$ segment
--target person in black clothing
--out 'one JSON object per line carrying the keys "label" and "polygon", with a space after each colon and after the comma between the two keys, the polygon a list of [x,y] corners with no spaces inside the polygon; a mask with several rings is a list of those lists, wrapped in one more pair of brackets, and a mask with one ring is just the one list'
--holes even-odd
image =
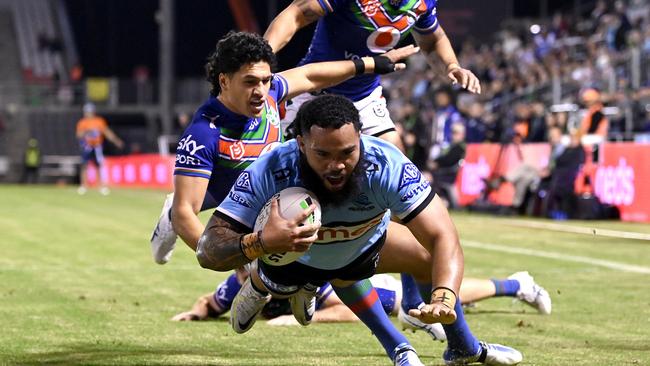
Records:
{"label": "person in black clothing", "polygon": [[568,218],[570,213],[575,212],[576,204],[576,197],[574,189],[574,184],[577,176],[582,165],[585,161],[585,152],[581,142],[581,135],[578,130],[570,130],[570,143],[555,159],[550,172],[550,179],[547,197],[547,204],[548,214],[552,217],[558,219],[564,219]]}
{"label": "person in black clothing", "polygon": [[451,144],[445,148],[438,157],[428,163],[428,168],[431,172],[433,179],[432,187],[440,197],[446,200],[449,207],[456,208],[458,204],[458,197],[455,186],[456,177],[463,159],[464,159],[466,151],[465,134],[465,126],[461,123],[454,123],[451,127]]}

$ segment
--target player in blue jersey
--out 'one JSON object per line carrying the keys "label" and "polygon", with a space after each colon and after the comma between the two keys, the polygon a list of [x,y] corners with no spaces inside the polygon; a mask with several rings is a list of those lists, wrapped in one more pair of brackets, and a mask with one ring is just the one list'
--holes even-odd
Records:
{"label": "player in blue jersey", "polygon": [[[271,296],[289,297],[294,318],[303,325],[309,324],[313,313],[314,289],[329,280],[341,299],[371,330],[396,365],[422,365],[414,350],[403,335],[396,330],[381,307],[376,292],[367,279],[375,273],[410,273],[423,283],[429,282],[423,291],[431,295],[431,302],[411,313],[426,323],[442,322],[449,344],[443,355],[446,364],[463,364],[478,362],[493,365],[512,365],[522,361],[522,355],[512,348],[478,341],[469,330],[457,297],[463,272],[463,255],[456,230],[446,210],[418,169],[394,146],[380,139],[360,135],[359,111],[347,98],[325,94],[302,106],[296,118],[298,129],[297,140],[287,142],[260,158],[245,170],[209,221],[198,245],[197,258],[203,267],[219,271],[235,269],[267,254],[297,251],[306,253],[294,262],[281,266],[271,266],[260,260],[234,300],[231,311],[231,325],[238,334],[248,331]],[[288,220],[279,216],[277,200],[272,200],[270,217],[263,229],[255,233],[251,232],[257,214],[269,199],[283,189],[293,186],[305,187],[315,193],[322,207],[322,223],[300,224],[313,212],[314,205],[297,217]],[[391,213],[405,225],[390,223]]]}
{"label": "player in blue jersey", "polygon": [[170,258],[178,235],[194,250],[204,227],[197,216],[199,211],[215,207],[224,199],[238,174],[254,160],[283,141],[279,123],[278,104],[284,100],[305,92],[334,85],[354,76],[372,72],[385,73],[404,68],[405,64],[394,64],[398,60],[409,56],[418,50],[414,47],[405,47],[375,58],[368,57],[361,60],[330,62],[307,65],[278,73],[271,72],[275,62],[275,56],[270,46],[261,36],[243,32],[231,32],[218,42],[215,52],[210,56],[206,65],[207,79],[211,84],[210,96],[197,111],[178,144],[174,174],[174,193],[168,196],[151,239],[152,254],[156,263],[165,264]]}
{"label": "player in blue jersey", "polygon": [[[351,59],[382,54],[392,49],[409,34],[413,34],[417,43],[426,55],[435,53],[445,65],[448,78],[453,83],[457,83],[470,92],[479,93],[481,89],[479,81],[472,72],[460,66],[451,44],[438,20],[436,9],[437,0],[295,0],[276,17],[270,25],[264,35],[276,53],[290,41],[297,30],[315,21],[318,22],[308,52],[299,64],[336,60]],[[387,110],[378,76],[363,75],[326,89],[322,92],[344,95],[353,100],[360,112],[362,124],[362,133],[380,137],[403,149],[403,145]],[[301,104],[313,98],[309,93],[295,97],[288,104],[284,127],[292,121]]]}
{"label": "player in blue jersey", "polygon": [[[218,285],[215,291],[204,295],[198,298],[190,310],[184,311],[173,316],[171,320],[180,321],[186,321],[205,320],[219,317],[229,311],[236,295],[247,277],[247,273],[238,272],[232,274]],[[550,302],[543,301],[544,297],[521,296],[525,294],[546,291],[535,284],[532,276],[525,272],[518,272],[505,279],[499,279],[485,280],[464,277],[460,290],[460,295],[463,305],[476,302],[488,297],[494,297],[496,291],[491,291],[487,293],[476,291],[476,287],[481,289],[486,287],[483,281],[490,281],[495,288],[512,286],[516,281],[520,288],[530,286],[531,290],[508,295],[518,297],[522,301],[535,308],[541,313],[550,313]],[[341,322],[358,321],[357,317],[340,299],[333,291],[331,285],[327,284],[319,289],[316,295],[316,310],[311,322]],[[385,312],[389,315],[399,316],[404,313],[400,305],[402,298],[402,284],[398,279],[386,274],[377,274],[369,279],[376,290]],[[299,325],[291,313],[286,300],[273,300],[265,306],[262,315],[266,318],[272,319],[268,323],[272,325]],[[403,328],[414,330],[425,330],[435,340],[445,340],[446,336],[438,323],[428,324],[428,329],[421,329],[417,327]]]}
{"label": "player in blue jersey", "polygon": [[[282,49],[291,39],[297,30],[315,21],[317,25],[308,52],[299,64],[332,60],[351,59],[365,56],[381,54],[393,48],[410,33],[426,55],[436,55],[445,66],[448,79],[473,93],[481,93],[480,81],[471,71],[461,67],[449,40],[437,16],[437,0],[295,0],[274,19],[264,35],[276,53]],[[359,110],[362,124],[362,133],[379,137],[392,143],[404,153],[404,147],[388,111],[378,76],[363,75],[323,90],[322,93],[334,93],[348,96]],[[404,311],[399,320],[404,324],[418,324],[422,327],[427,327],[408,315],[409,309],[418,308],[422,303],[412,279],[405,273],[402,277],[405,296],[402,306]],[[315,97],[311,94],[305,93],[287,101],[286,116],[282,122],[284,130],[289,126],[301,104]],[[488,282],[480,291],[490,291],[492,286]],[[451,126],[443,126],[446,131]]]}

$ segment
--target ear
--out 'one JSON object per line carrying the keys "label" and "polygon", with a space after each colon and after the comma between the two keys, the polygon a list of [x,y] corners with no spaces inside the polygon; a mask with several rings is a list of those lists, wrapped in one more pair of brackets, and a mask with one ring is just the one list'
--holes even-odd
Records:
{"label": "ear", "polygon": [[220,87],[222,91],[227,90],[229,83],[229,78],[226,74],[222,73],[220,73],[218,79]]}
{"label": "ear", "polygon": [[305,147],[304,140],[302,135],[298,135],[297,137],[296,135],[296,140],[298,144],[300,150],[304,155],[305,153]]}

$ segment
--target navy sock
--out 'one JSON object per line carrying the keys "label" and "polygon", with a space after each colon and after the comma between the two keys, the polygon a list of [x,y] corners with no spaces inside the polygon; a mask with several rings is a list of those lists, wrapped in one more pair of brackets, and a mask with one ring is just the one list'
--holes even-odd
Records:
{"label": "navy sock", "polygon": [[408,340],[396,329],[385,312],[380,302],[376,291],[368,279],[364,279],[348,287],[334,287],[335,292],[339,297],[372,332],[382,345],[389,357],[393,360],[395,355],[395,350],[409,344]]}
{"label": "navy sock", "polygon": [[513,297],[516,296],[517,292],[520,288],[520,285],[518,281],[513,279],[506,279],[502,280],[496,279],[491,279],[495,286],[496,291],[495,296],[509,296]]}
{"label": "navy sock", "polygon": [[477,354],[480,349],[479,341],[474,336],[471,332],[464,318],[463,311],[460,298],[458,298],[454,308],[457,318],[454,323],[446,325],[442,325],[446,333],[448,345],[448,352],[456,356],[472,356]]}
{"label": "navy sock", "polygon": [[213,295],[215,300],[218,305],[222,308],[223,312],[230,310],[233,301],[240,289],[241,285],[238,281],[235,273],[232,273],[226,280],[219,284],[215,291]]}
{"label": "navy sock", "polygon": [[402,286],[402,300],[401,304],[402,310],[408,313],[408,310],[413,309],[417,309],[419,305],[423,303],[423,299],[421,295],[419,287],[412,276],[408,274],[403,273],[400,275]]}

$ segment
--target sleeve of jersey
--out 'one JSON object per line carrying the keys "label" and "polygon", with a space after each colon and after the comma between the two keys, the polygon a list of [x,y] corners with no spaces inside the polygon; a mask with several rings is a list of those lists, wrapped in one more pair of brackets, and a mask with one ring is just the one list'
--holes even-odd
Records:
{"label": "sleeve of jersey", "polygon": [[279,74],[274,74],[272,79],[269,93],[272,98],[274,98],[277,103],[280,103],[287,95],[289,91],[288,88],[288,84],[285,78]]}
{"label": "sleeve of jersey", "polygon": [[431,201],[435,195],[430,185],[429,181],[425,179],[417,167],[405,157],[403,155],[399,158],[392,157],[390,164],[390,171],[382,175],[387,192],[388,205],[392,213],[395,215],[405,224],[418,215]]}
{"label": "sleeve of jersey", "polygon": [[435,4],[429,8],[423,15],[419,17],[415,24],[413,29],[417,32],[421,34],[429,34],[435,31],[439,27],[439,23],[437,17],[437,12]]}
{"label": "sleeve of jersey", "polygon": [[174,175],[180,175],[210,179],[214,162],[214,158],[218,152],[216,150],[220,132],[218,128],[214,128],[208,123],[202,123],[193,123],[188,127],[177,145],[175,164]]}
{"label": "sleeve of jersey", "polygon": [[256,219],[258,215],[267,201],[272,195],[272,187],[271,180],[268,173],[268,166],[264,164],[257,164],[264,159],[259,159],[240,174],[226,197],[217,208],[215,214],[227,220],[233,220],[242,225],[252,230]]}
{"label": "sleeve of jersey", "polygon": [[322,9],[324,10],[326,14],[332,13],[334,10],[336,6],[341,5],[338,3],[342,3],[346,1],[342,0],[317,0]]}

